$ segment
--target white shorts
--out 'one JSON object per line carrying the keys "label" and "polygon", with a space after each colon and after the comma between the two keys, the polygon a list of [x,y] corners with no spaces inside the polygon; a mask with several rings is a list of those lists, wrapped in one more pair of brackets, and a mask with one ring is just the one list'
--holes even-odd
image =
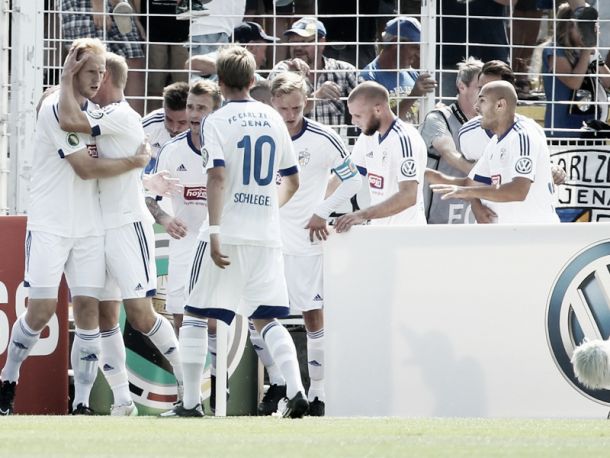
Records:
{"label": "white shorts", "polygon": [[307,256],[294,256],[284,254],[285,274],[288,290],[291,311],[299,312],[322,309],[324,305],[323,296],[323,259],[322,255]]}
{"label": "white shorts", "polygon": [[[116,228],[106,229],[105,244],[106,263],[108,272],[114,279],[119,288],[122,299],[129,299],[155,296],[157,282],[155,254],[155,237],[152,225],[140,222],[135,222]],[[114,294],[112,290],[104,291],[104,297],[110,297]],[[109,282],[107,286],[111,287],[113,283]]]}
{"label": "white shorts", "polygon": [[187,274],[191,266],[189,263],[180,263],[172,262],[171,257],[168,266],[168,272],[166,286],[166,301],[165,308],[166,312],[174,314],[183,314],[188,297],[186,285],[187,283]]}
{"label": "white shorts", "polygon": [[98,298],[105,281],[104,242],[104,236],[94,236],[74,238],[64,237],[41,231],[28,231],[25,240],[25,286],[30,287],[30,292],[39,292],[29,297],[40,299],[46,299],[57,298],[58,290],[63,272],[74,297],[82,295]]}
{"label": "white shorts", "polygon": [[254,319],[285,317],[289,314],[287,289],[284,274],[283,256],[280,248],[239,245],[222,245],[221,251],[227,256],[231,264],[224,269],[218,268],[211,259],[207,242],[200,242],[196,251],[200,256],[196,256],[191,271],[194,286],[189,296],[185,310],[192,314],[224,320],[229,325],[236,313]]}
{"label": "white shorts", "polygon": [[188,298],[188,293],[186,285],[189,280],[189,275],[198,244],[196,235],[192,236],[188,236],[178,240],[174,239],[170,239],[169,251],[168,270],[166,288],[166,300],[165,309],[168,313],[177,314],[183,314],[185,305]]}

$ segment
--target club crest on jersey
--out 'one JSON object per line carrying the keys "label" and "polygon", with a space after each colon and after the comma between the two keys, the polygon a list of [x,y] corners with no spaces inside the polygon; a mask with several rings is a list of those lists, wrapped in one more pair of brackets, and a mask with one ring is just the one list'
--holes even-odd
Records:
{"label": "club crest on jersey", "polygon": [[80,140],[78,134],[77,134],[73,132],[67,134],[67,144],[73,147],[77,146],[80,142]]}
{"label": "club crest on jersey", "polygon": [[185,200],[190,201],[205,201],[207,198],[207,188],[203,186],[191,187],[186,187],[185,185],[183,195]]}
{"label": "club crest on jersey", "polygon": [[206,148],[205,147],[201,149],[201,153],[203,165],[204,169],[206,167],[209,159],[209,153]]}
{"label": "club crest on jersey", "polygon": [[401,172],[403,176],[410,178],[415,177],[417,172],[417,167],[415,162],[413,158],[408,158],[403,161],[403,162],[401,166]]}
{"label": "club crest on jersey", "polygon": [[311,154],[306,150],[298,152],[298,158],[299,164],[301,167],[305,166],[309,163],[311,156]]}
{"label": "club crest on jersey", "polygon": [[87,144],[87,146],[88,154],[93,158],[98,158],[99,156],[98,157],[97,145],[95,144]]}
{"label": "club crest on jersey", "polygon": [[369,184],[371,188],[378,189],[383,189],[384,185],[384,180],[383,176],[381,176],[371,173],[370,172],[368,176],[369,180]]}
{"label": "club crest on jersey", "polygon": [[531,158],[527,157],[522,157],[516,162],[515,167],[516,172],[520,174],[527,174],[531,173],[533,167]]}
{"label": "club crest on jersey", "polygon": [[385,161],[386,162],[389,155],[388,155],[387,151],[382,151],[382,165],[385,165]]}

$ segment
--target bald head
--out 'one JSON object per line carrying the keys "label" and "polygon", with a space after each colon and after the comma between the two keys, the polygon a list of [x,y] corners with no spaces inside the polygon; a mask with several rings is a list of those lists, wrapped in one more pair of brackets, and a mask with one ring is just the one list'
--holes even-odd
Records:
{"label": "bald head", "polygon": [[516,92],[513,85],[506,81],[501,80],[487,83],[481,89],[480,95],[498,100],[504,99],[507,103],[507,107],[514,112],[518,100]]}
{"label": "bald head", "polygon": [[385,87],[373,81],[367,81],[360,84],[353,89],[349,95],[347,102],[348,104],[352,103],[356,100],[363,99],[368,103],[379,104],[387,104],[389,100],[389,93]]}

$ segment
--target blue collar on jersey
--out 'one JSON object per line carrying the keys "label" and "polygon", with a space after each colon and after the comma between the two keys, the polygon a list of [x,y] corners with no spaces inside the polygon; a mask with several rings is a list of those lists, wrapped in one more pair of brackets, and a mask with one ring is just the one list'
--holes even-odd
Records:
{"label": "blue collar on jersey", "polygon": [[380,132],[378,139],[379,143],[380,145],[384,139],[385,141],[385,139],[392,130],[398,119],[397,117],[394,117],[394,119],[387,131],[382,135]]}
{"label": "blue collar on jersey", "polygon": [[192,131],[189,129],[186,136],[187,142],[192,151],[198,155],[201,156],[201,152],[194,144],[192,140]]}
{"label": "blue collar on jersey", "polygon": [[498,140],[497,141],[498,143],[503,140],[514,127],[516,124],[516,120],[505,133],[500,136],[498,136]]}
{"label": "blue collar on jersey", "polygon": [[298,133],[291,137],[292,141],[294,141],[301,137],[304,133],[306,130],[308,125],[308,121],[307,118],[303,117],[303,124],[301,129]]}

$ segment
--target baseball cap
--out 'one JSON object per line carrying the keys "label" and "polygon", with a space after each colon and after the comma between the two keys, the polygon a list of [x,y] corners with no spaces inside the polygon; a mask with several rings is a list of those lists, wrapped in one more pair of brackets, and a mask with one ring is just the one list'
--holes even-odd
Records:
{"label": "baseball cap", "polygon": [[397,36],[402,40],[406,40],[414,42],[418,42],[421,41],[421,25],[417,19],[411,17],[403,16],[387,21],[384,33],[390,36]]}
{"label": "baseball cap", "polygon": [[319,37],[325,37],[327,32],[325,27],[323,23],[315,18],[309,17],[305,17],[292,24],[291,28],[285,31],[283,35],[287,35],[293,33],[298,35],[302,37],[312,37],[317,33]]}
{"label": "baseball cap", "polygon": [[586,7],[580,7],[574,10],[573,16],[577,21],[577,26],[585,46],[590,47],[596,46],[597,42],[597,27],[598,13],[595,8],[588,6]]}
{"label": "baseball cap", "polygon": [[279,40],[278,38],[267,34],[258,23],[252,22],[247,21],[242,23],[235,28],[233,32],[234,40],[236,42],[244,44],[254,41],[261,40],[271,43]]}

